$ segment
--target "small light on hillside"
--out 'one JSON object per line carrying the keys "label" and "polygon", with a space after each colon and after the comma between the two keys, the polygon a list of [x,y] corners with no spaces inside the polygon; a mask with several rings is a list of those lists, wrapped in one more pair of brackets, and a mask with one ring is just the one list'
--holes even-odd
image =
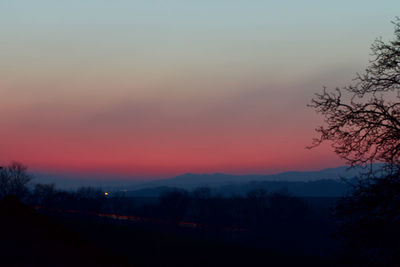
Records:
{"label": "small light on hillside", "polygon": [[110,194],[107,192],[105,192],[104,195],[107,196]]}

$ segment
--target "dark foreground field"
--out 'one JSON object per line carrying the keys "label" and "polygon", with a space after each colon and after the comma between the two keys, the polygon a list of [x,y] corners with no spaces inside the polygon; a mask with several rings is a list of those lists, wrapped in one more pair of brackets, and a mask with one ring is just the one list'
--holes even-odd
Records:
{"label": "dark foreground field", "polygon": [[203,236],[199,233],[191,234],[185,230],[156,227],[140,224],[118,224],[111,220],[102,220],[74,215],[56,213],[40,214],[33,209],[20,203],[14,197],[4,198],[0,203],[1,214],[0,233],[2,237],[0,248],[2,261],[2,265],[17,266],[325,266],[333,265],[331,259],[285,252],[281,252],[263,248],[257,248],[247,245],[226,242]]}

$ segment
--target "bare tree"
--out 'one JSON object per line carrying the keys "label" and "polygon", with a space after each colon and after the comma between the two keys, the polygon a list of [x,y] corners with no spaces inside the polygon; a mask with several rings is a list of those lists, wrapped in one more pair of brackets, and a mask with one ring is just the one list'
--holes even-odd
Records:
{"label": "bare tree", "polygon": [[316,129],[319,136],[313,140],[313,146],[317,146],[325,141],[330,141],[334,150],[339,156],[347,161],[350,166],[363,165],[371,166],[376,162],[382,162],[397,171],[400,161],[400,19],[394,22],[395,30],[395,39],[389,42],[384,42],[381,38],[376,40],[371,48],[373,58],[363,74],[357,74],[353,84],[343,88],[337,88],[333,91],[328,91],[325,87],[322,93],[318,94],[312,100],[311,106],[324,117],[326,125]]}
{"label": "bare tree", "polygon": [[[399,217],[400,211],[400,18],[394,22],[395,28],[394,32],[395,38],[389,42],[385,42],[381,39],[377,39],[372,46],[372,54],[373,58],[363,74],[357,74],[353,84],[343,88],[337,88],[333,91],[328,91],[325,87],[322,93],[317,94],[310,105],[325,118],[325,125],[315,129],[319,135],[313,142],[313,146],[317,146],[326,141],[330,141],[335,152],[351,166],[369,166],[369,169],[353,187],[349,194],[341,200],[335,210],[335,215],[339,224],[338,235],[344,242],[348,258],[355,260],[357,265],[374,264],[385,266],[398,266],[400,262],[400,221]],[[373,163],[384,163],[385,168],[381,169],[379,173],[373,171]]]}
{"label": "bare tree", "polygon": [[29,192],[27,185],[32,180],[32,176],[27,173],[27,167],[19,162],[14,162],[9,165],[5,167],[0,169],[0,197],[3,197],[7,195],[12,194],[16,196],[21,199],[27,196]]}

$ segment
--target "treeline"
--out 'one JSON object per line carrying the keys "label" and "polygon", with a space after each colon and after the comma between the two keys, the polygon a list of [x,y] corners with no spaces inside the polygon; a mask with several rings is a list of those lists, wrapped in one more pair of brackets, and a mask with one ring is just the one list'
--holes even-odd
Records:
{"label": "treeline", "polygon": [[113,196],[106,196],[104,191],[100,188],[86,187],[81,187],[73,191],[68,191],[59,189],[53,184],[47,184],[33,183],[33,176],[27,172],[27,167],[20,163],[15,162],[4,167],[0,167],[0,199],[8,195],[14,195],[22,202],[31,206],[64,210],[71,210],[97,212],[108,212],[115,213],[122,212],[130,206],[130,202],[126,199],[122,200],[122,195],[114,192]]}
{"label": "treeline", "polygon": [[57,189],[54,184],[32,184],[32,177],[27,171],[27,167],[19,163],[13,163],[0,169],[0,197],[10,194],[17,196],[22,201],[31,205],[51,208],[68,209],[96,212],[106,212],[127,215],[134,215],[146,217],[155,217],[168,221],[171,225],[176,224],[184,220],[196,223],[201,227],[210,227],[261,228],[276,221],[280,222],[307,219],[310,215],[310,208],[303,199],[291,196],[288,192],[284,191],[271,193],[264,189],[252,189],[244,196],[237,195],[229,197],[213,194],[211,189],[207,187],[201,187],[190,191],[174,189],[162,193],[156,203],[136,203],[135,198],[125,196],[125,192],[115,192],[105,193],[101,188],[81,187],[74,191],[68,191]]}
{"label": "treeline", "polygon": [[[168,191],[161,194],[157,202],[136,206],[133,213],[137,216],[158,218],[169,223],[171,228],[178,227],[182,221],[196,224],[196,229],[204,235],[213,235],[219,238],[234,238],[239,236],[239,240],[254,246],[258,246],[316,254],[327,254],[335,245],[330,236],[335,227],[327,206],[325,213],[315,209],[304,199],[292,196],[286,192],[269,192],[263,189],[255,189],[250,191],[244,196],[222,197],[213,193],[209,187],[201,187],[191,191],[179,190]],[[233,237],[228,234],[233,230],[242,233]]]}
{"label": "treeline", "polygon": [[96,212],[106,212],[124,215],[134,215],[146,217],[155,217],[166,221],[173,225],[185,220],[198,224],[199,226],[220,228],[224,227],[245,228],[262,228],[269,224],[276,222],[286,222],[304,220],[310,216],[310,207],[303,199],[291,196],[287,191],[268,192],[264,189],[251,189],[245,196],[239,195],[228,197],[213,193],[209,187],[202,187],[189,191],[181,189],[172,189],[161,194],[156,202],[146,203],[136,202],[134,197],[127,197],[124,192],[104,192],[101,188],[87,187],[81,187],[73,191],[68,191],[57,189],[54,184],[32,184],[33,177],[27,172],[27,167],[19,163],[13,163],[0,169],[0,198],[10,194],[17,196],[22,201],[31,205],[43,207]]}
{"label": "treeline", "polygon": [[23,202],[31,206],[40,207],[43,211],[54,210],[61,212],[75,211],[78,216],[102,214],[112,214],[147,219],[142,221],[147,224],[168,229],[175,231],[183,225],[188,224],[202,235],[218,235],[235,231],[245,233],[240,236],[246,238],[252,244],[258,244],[264,246],[310,250],[323,249],[329,244],[329,230],[332,225],[328,217],[317,212],[302,198],[295,197],[284,191],[278,192],[269,192],[264,189],[255,189],[248,191],[246,195],[239,195],[227,197],[216,194],[209,187],[202,187],[189,191],[176,189],[164,192],[154,201],[145,201],[132,197],[126,196],[124,192],[111,192],[107,194],[99,188],[83,187],[73,191],[58,190],[53,184],[34,184],[31,177],[24,166],[18,163],[13,163],[0,170],[0,197],[10,194],[16,195]]}
{"label": "treeline", "polygon": [[246,196],[239,196],[223,197],[211,194],[211,189],[207,187],[200,187],[189,192],[185,190],[173,190],[162,193],[156,203],[137,207],[136,212],[138,215],[147,217],[151,216],[155,216],[168,222],[172,225],[176,225],[183,221],[188,221],[196,223],[199,228],[204,228],[223,229],[228,227],[242,229],[256,229],[260,230],[276,222],[289,222],[305,220],[310,212],[308,205],[302,200],[291,196],[283,192],[268,193],[267,191],[262,189],[249,191]]}

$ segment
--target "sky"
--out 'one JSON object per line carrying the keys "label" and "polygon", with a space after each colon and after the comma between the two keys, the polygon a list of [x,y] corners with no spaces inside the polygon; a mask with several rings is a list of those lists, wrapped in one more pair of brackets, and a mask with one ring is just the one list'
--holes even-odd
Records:
{"label": "sky", "polygon": [[390,22],[400,15],[400,1],[282,1],[212,0],[194,1],[162,0],[128,1],[78,0],[61,1],[1,0],[0,6],[0,165],[14,160],[22,162],[37,171],[115,173],[127,175],[133,179],[167,177],[189,172],[198,173],[266,174],[292,170],[314,170],[343,165],[327,144],[312,150],[305,149],[316,135],[313,129],[324,122],[307,106],[314,93],[320,92],[323,86],[332,88],[349,84],[357,72],[362,72],[370,58],[370,46],[377,36],[389,41],[393,35],[393,26]]}

